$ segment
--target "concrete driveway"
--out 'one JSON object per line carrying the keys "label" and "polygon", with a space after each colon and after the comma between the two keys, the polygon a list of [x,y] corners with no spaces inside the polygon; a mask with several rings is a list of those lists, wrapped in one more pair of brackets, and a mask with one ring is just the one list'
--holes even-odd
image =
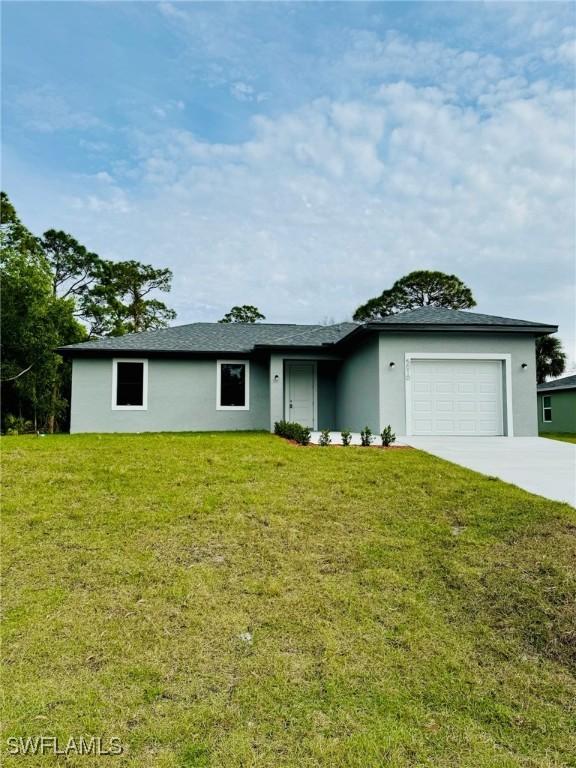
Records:
{"label": "concrete driveway", "polygon": [[576,507],[576,445],[551,439],[535,437],[430,437],[426,436],[410,437],[401,436],[399,441],[444,459],[484,474],[497,477],[532,493],[557,501],[567,502]]}

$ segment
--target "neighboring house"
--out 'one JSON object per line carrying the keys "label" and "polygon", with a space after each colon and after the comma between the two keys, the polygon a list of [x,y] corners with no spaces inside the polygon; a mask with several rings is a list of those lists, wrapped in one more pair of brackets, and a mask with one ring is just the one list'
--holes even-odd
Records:
{"label": "neighboring house", "polygon": [[555,332],[557,326],[440,308],[422,308],[362,324],[344,323],[329,326],[305,325],[198,323],[82,343],[62,348],[58,352],[72,359],[71,432],[119,432],[225,430],[271,430],[276,420],[293,420],[313,428],[358,431],[367,425],[376,433],[389,423],[397,435],[537,435],[536,400],[535,337]]}
{"label": "neighboring house", "polygon": [[538,416],[538,424],[539,432],[553,432],[576,433],[576,374],[541,384],[537,386]]}

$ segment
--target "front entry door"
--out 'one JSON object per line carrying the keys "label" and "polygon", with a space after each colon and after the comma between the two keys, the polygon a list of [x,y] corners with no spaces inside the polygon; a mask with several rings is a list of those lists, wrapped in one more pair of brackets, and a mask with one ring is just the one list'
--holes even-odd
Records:
{"label": "front entry door", "polygon": [[286,413],[285,417],[287,421],[295,422],[312,429],[316,428],[315,419],[315,390],[316,366],[314,362],[286,362],[286,369],[285,408]]}

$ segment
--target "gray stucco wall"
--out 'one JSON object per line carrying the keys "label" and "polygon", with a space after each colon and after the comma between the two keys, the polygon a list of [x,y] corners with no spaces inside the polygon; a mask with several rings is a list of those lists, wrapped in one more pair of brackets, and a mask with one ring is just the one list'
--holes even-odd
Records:
{"label": "gray stucco wall", "polygon": [[318,379],[317,383],[318,405],[318,429],[335,429],[337,422],[337,382],[340,364],[335,361],[318,361],[317,366],[317,373]]}
{"label": "gray stucco wall", "polygon": [[112,359],[85,359],[77,358],[73,362],[70,432],[142,432],[147,431],[266,430],[269,426],[269,403],[268,362],[250,360],[250,409],[245,411],[220,411],[216,409],[216,360],[167,360],[150,358],[148,362],[148,409],[144,411],[126,411],[112,410]]}
{"label": "gray stucco wall", "polygon": [[[514,435],[519,436],[537,436],[535,344],[533,338],[524,334],[490,333],[380,333],[380,369],[382,386],[380,400],[380,429],[390,423],[394,432],[399,435],[406,434],[405,383],[405,353],[433,352],[454,353],[494,353],[511,355],[511,368]],[[528,364],[526,369],[521,368],[522,363]],[[390,368],[389,362],[394,362],[395,366]]]}
{"label": "gray stucco wall", "polygon": [[376,433],[380,431],[379,424],[379,342],[377,334],[373,334],[351,351],[343,362],[339,372],[337,388],[337,430],[347,429],[354,431],[359,431],[367,425]]}

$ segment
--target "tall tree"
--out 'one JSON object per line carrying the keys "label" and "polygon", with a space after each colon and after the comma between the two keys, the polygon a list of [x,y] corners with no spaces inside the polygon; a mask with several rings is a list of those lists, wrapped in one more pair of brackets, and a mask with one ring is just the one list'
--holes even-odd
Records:
{"label": "tall tree", "polygon": [[97,279],[101,261],[95,253],[91,253],[72,236],[60,230],[51,229],[45,232],[40,242],[44,253],[51,267],[53,294],[65,298],[69,296],[82,296]]}
{"label": "tall tree", "polygon": [[74,319],[74,301],[54,296],[51,267],[42,250],[40,242],[22,224],[7,196],[3,193],[1,203],[0,252],[2,329],[2,418],[9,414],[31,420],[35,427],[53,431],[65,408],[62,387],[66,380],[67,366],[53,350],[59,345],[79,341],[86,337],[85,329]]}
{"label": "tall tree", "polygon": [[566,364],[566,355],[563,350],[561,340],[555,337],[549,335],[540,337],[536,339],[536,361],[537,383],[542,385],[549,378],[554,378],[559,376],[564,372]]}
{"label": "tall tree", "polygon": [[176,312],[157,299],[149,296],[154,291],[168,292],[171,288],[172,272],[169,268],[159,269],[134,261],[116,262],[102,261],[98,271],[96,284],[86,292],[80,303],[82,314],[91,326],[91,335],[122,335],[126,333],[144,331],[167,326],[168,322],[176,317]]}
{"label": "tall tree", "polygon": [[363,321],[378,319],[400,312],[425,306],[442,307],[457,309],[466,309],[477,306],[471,291],[456,275],[450,275],[437,271],[418,270],[410,273],[396,281],[390,289],[385,290],[378,296],[371,299],[357,308],[354,314],[354,320]]}
{"label": "tall tree", "polygon": [[265,316],[253,305],[233,306],[218,323],[255,323],[261,320],[266,320]]}
{"label": "tall tree", "polygon": [[34,421],[35,426],[53,431],[65,411],[70,379],[70,366],[53,352],[57,347],[83,340],[88,334],[78,318],[89,327],[92,335],[116,335],[165,326],[176,313],[151,295],[154,291],[169,292],[172,275],[170,269],[158,269],[135,261],[113,262],[102,260],[66,232],[51,229],[38,239],[23,225],[7,195],[3,191],[0,195],[0,266],[2,274],[2,365],[0,372],[2,387],[2,420],[9,414]]}

